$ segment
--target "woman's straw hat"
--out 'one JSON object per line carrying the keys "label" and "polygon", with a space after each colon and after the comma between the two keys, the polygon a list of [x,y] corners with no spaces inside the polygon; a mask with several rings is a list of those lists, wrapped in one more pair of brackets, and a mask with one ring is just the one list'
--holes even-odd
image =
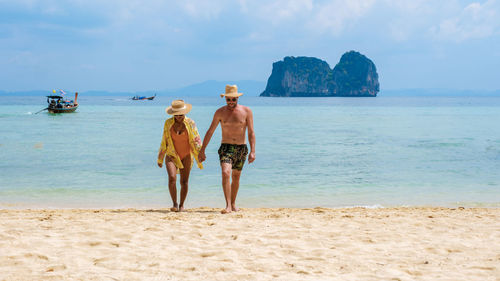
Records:
{"label": "woman's straw hat", "polygon": [[173,102],[172,100],[171,106],[170,106],[166,108],[166,113],[170,115],[182,115],[186,114],[191,110],[192,106],[191,104],[187,104],[182,100],[174,100]]}
{"label": "woman's straw hat", "polygon": [[238,90],[237,85],[226,85],[225,89],[225,93],[220,95],[222,96],[220,97],[225,97],[223,96],[230,97],[238,97],[244,94],[242,93],[238,93]]}

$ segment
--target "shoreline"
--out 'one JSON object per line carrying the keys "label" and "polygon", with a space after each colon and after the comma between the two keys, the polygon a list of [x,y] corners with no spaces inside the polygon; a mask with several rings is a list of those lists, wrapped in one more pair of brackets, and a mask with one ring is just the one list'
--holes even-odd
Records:
{"label": "shoreline", "polygon": [[169,280],[203,279],[232,280],[483,280],[498,280],[500,276],[500,208],[455,208],[433,207],[363,208],[244,208],[239,212],[222,215],[219,208],[200,207],[181,212],[170,212],[168,208],[150,209],[4,209],[0,210],[0,280],[46,279],[63,280],[114,279],[141,280],[146,279]]}
{"label": "shoreline", "polygon": [[[500,203],[476,203],[474,204],[458,204],[442,205],[438,204],[434,205],[410,205],[406,204],[402,205],[389,205],[385,206],[380,204],[366,205],[326,206],[299,206],[279,205],[270,207],[264,206],[246,207],[244,204],[242,207],[238,206],[238,207],[246,210],[263,209],[285,209],[298,210],[317,209],[317,208],[334,210],[345,209],[415,209],[423,209],[427,208],[436,209],[448,209],[452,210],[459,209],[500,209]],[[42,211],[47,210],[86,210],[90,211],[95,210],[135,210],[139,211],[152,210],[169,210],[171,206],[169,204],[137,206],[101,205],[88,205],[82,204],[79,206],[75,206],[75,204],[61,205],[39,205],[33,204],[27,205],[19,203],[0,203],[0,211],[21,211],[38,210]],[[221,203],[219,208],[216,204],[208,206],[204,205],[194,206],[187,205],[187,210],[208,209],[223,209],[223,203]]]}

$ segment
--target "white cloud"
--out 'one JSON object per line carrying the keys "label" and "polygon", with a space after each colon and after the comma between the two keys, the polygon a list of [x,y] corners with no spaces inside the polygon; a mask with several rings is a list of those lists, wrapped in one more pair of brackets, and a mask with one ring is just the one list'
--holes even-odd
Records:
{"label": "white cloud", "polygon": [[270,3],[266,5],[262,5],[261,15],[264,15],[271,22],[275,23],[279,23],[295,19],[302,14],[310,13],[313,7],[313,4],[311,0],[293,0],[295,1],[278,0]]}
{"label": "white cloud", "polygon": [[301,18],[312,10],[313,6],[313,0],[279,0],[269,1],[247,0],[240,0],[239,3],[240,12],[250,18],[255,18],[256,23],[263,22],[267,25],[270,24],[274,26],[282,24],[288,24]]}
{"label": "white cloud", "polygon": [[436,26],[430,27],[430,32],[436,39],[460,42],[471,39],[475,39],[486,38],[498,34],[500,27],[500,21],[499,17],[500,5],[496,0],[490,0],[482,4],[476,2],[468,5],[456,16],[444,19]]}
{"label": "white cloud", "polygon": [[347,1],[338,0],[334,1],[331,1],[325,4],[319,4],[315,5],[313,14],[307,25],[309,29],[323,33],[329,33],[336,36],[341,34],[346,28],[354,24],[368,12],[372,8],[376,1],[374,0],[355,0]]}
{"label": "white cloud", "polygon": [[[417,14],[427,13],[435,9],[436,5],[441,5],[435,1],[429,0],[383,0],[379,2],[384,4],[394,9],[404,13]],[[441,1],[442,4],[447,1]]]}
{"label": "white cloud", "polygon": [[347,1],[343,0],[324,1],[312,0],[288,0],[260,1],[240,0],[240,9],[243,14],[256,22],[255,26],[260,26],[264,28],[260,32],[271,32],[273,28],[278,28],[282,27],[289,30],[293,29],[298,34],[327,34],[340,35],[347,28],[356,24],[357,20],[363,17],[375,4],[376,0],[351,0]]}
{"label": "white cloud", "polygon": [[381,26],[386,25],[389,37],[396,42],[402,42],[407,41],[423,33],[422,30],[427,30],[433,23],[439,15],[437,11],[440,10],[440,5],[445,3],[445,0],[438,3],[434,1],[424,0],[415,0],[411,1],[397,0],[383,0],[376,4],[384,7],[381,9],[384,14],[383,23],[380,23]]}
{"label": "white cloud", "polygon": [[194,19],[207,20],[211,20],[219,17],[224,9],[231,2],[222,0],[222,1],[195,0],[194,0],[183,0],[181,4],[182,10],[189,16]]}

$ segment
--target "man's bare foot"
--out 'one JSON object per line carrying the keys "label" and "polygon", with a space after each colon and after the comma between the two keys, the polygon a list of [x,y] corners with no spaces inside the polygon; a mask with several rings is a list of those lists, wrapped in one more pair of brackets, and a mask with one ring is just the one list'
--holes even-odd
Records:
{"label": "man's bare foot", "polygon": [[231,208],[226,208],[227,209],[223,209],[221,212],[221,214],[224,214],[231,213]]}
{"label": "man's bare foot", "polygon": [[182,206],[179,207],[179,212],[181,212],[185,211],[184,207]]}

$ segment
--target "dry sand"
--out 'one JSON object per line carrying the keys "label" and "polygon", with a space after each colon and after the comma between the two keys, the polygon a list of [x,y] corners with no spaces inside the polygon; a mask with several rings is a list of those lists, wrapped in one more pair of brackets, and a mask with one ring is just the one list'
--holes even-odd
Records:
{"label": "dry sand", "polygon": [[308,280],[500,280],[500,209],[395,208],[373,209],[356,208],[346,209],[247,209],[227,215],[219,215],[219,209],[199,208],[182,213],[175,213],[162,210],[0,210],[0,280]]}

